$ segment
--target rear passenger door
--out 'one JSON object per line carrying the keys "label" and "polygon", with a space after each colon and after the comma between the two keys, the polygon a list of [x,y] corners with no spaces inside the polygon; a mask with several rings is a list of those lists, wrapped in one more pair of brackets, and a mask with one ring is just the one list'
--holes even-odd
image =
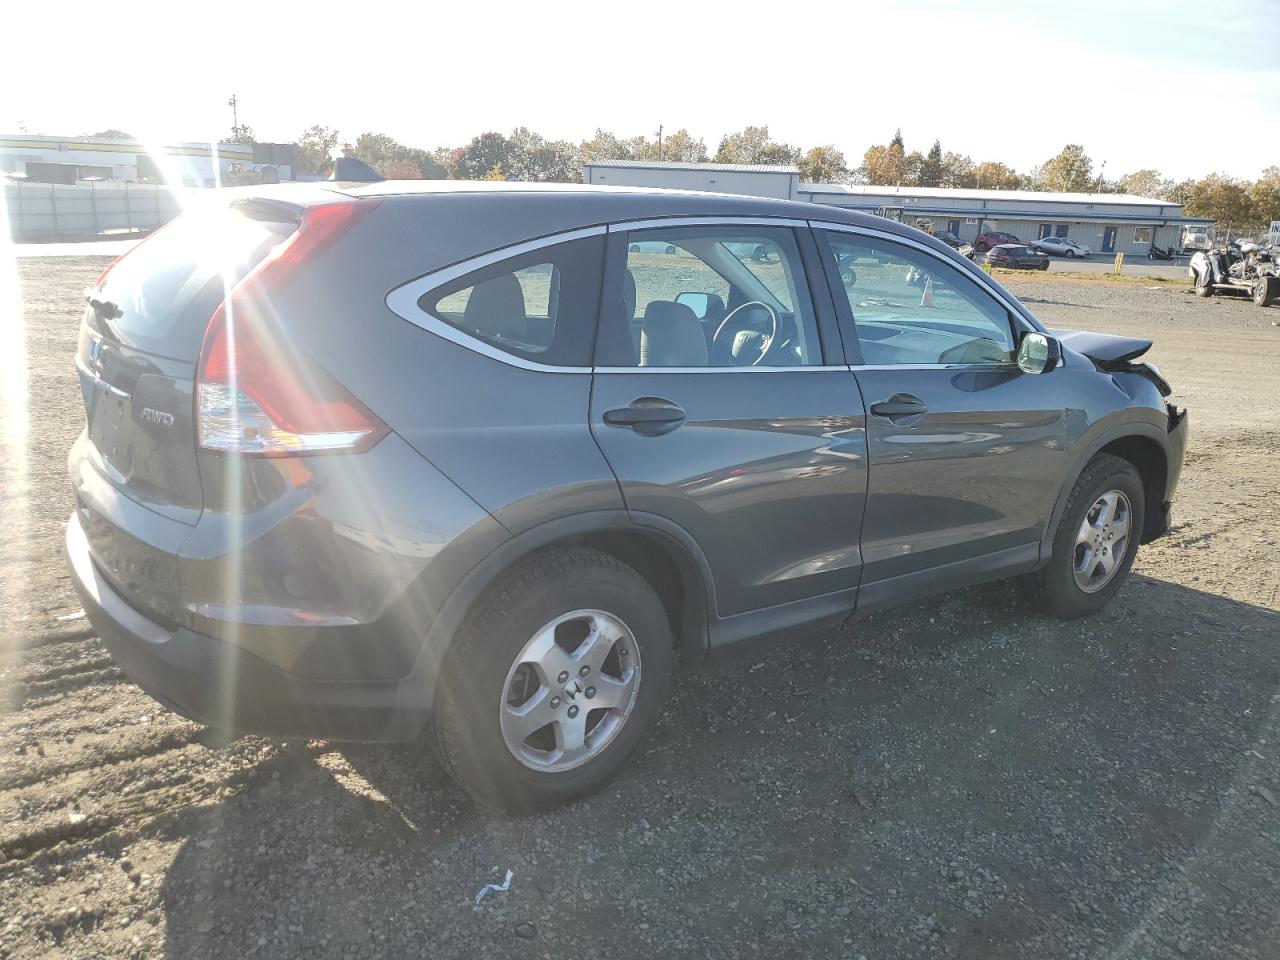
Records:
{"label": "rear passenger door", "polygon": [[592,430],[619,481],[627,507],[637,523],[678,527],[698,543],[712,570],[718,616],[726,617],[824,594],[851,608],[861,566],[859,539],[866,483],[863,407],[857,385],[840,357],[829,291],[819,279],[821,267],[810,232],[801,223],[720,222],[697,225],[687,223],[611,228],[590,413]]}

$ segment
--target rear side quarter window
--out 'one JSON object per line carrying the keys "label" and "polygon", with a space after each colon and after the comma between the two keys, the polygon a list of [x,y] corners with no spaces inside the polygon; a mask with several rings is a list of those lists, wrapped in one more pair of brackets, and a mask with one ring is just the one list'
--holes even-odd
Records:
{"label": "rear side quarter window", "polygon": [[602,235],[549,244],[488,264],[432,288],[417,298],[417,309],[481,343],[523,360],[555,366],[589,366],[603,261],[604,241]]}

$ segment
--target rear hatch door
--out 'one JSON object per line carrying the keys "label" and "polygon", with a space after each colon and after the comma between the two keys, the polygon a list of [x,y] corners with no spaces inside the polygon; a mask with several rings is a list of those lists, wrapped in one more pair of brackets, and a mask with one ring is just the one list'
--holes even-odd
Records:
{"label": "rear hatch door", "polygon": [[75,481],[82,521],[95,560],[118,585],[130,586],[143,570],[173,570],[173,544],[182,542],[181,528],[196,524],[203,506],[193,415],[194,380],[205,329],[227,291],[297,227],[296,213],[275,204],[248,201],[181,216],[123,256],[88,290],[76,358],[88,426]]}

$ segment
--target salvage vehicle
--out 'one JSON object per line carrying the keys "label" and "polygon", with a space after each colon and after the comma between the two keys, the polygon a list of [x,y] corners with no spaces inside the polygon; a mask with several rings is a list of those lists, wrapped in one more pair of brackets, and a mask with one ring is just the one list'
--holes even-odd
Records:
{"label": "salvage vehicle", "polygon": [[[205,724],[210,746],[243,734],[411,742],[426,732],[451,776],[483,801],[513,810],[544,808],[599,789],[656,723],[677,665],[750,639],[779,639],[968,584],[1013,576],[1044,611],[1068,619],[1097,612],[1122,588],[1140,545],[1167,533],[1189,425],[1137,338],[1047,330],[1019,300],[954,250],[910,227],[853,211],[751,197],[566,185],[419,181],[250,187],[218,207],[184,214],[113,263],[88,292],[75,359],[88,422],[68,457],[75,505],[64,534],[72,578],[91,624],[124,672],[165,706]],[[843,284],[840,266],[856,262],[856,284]],[[913,269],[928,276],[923,292],[904,278]]]}
{"label": "salvage vehicle", "polygon": [[1251,241],[1194,253],[1188,268],[1197,295],[1207,298],[1218,292],[1238,292],[1250,296],[1256,305],[1265,307],[1275,302],[1280,293],[1280,270],[1272,253]]}

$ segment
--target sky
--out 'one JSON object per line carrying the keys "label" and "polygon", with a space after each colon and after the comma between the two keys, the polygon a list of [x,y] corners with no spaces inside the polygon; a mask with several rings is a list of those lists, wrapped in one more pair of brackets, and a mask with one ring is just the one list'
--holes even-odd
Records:
{"label": "sky", "polygon": [[[626,136],[687,128],[714,152],[721,135],[749,125],[767,125],[774,139],[804,147],[833,143],[854,166],[868,147],[902,131],[908,149],[928,150],[933,140],[976,161],[999,160],[1024,171],[1077,142],[1110,179],[1146,166],[1178,180],[1218,171],[1250,179],[1280,159],[1280,0],[1246,0],[1234,3],[1035,0],[1011,4],[926,0],[833,3],[579,2],[485,0],[469,3],[294,3],[217,5],[131,0],[127,15],[99,2],[64,0],[56,5],[20,3],[6,15],[8,39],[0,40],[0,131],[74,136],[117,127],[153,143],[226,139],[233,119],[227,98],[237,95],[240,119],[263,141],[291,141],[313,123],[339,128],[344,141],[370,130],[422,148],[460,145],[480,132],[526,126],[550,139],[588,140],[598,126]],[[14,42],[15,37],[58,37],[58,44]]]}

